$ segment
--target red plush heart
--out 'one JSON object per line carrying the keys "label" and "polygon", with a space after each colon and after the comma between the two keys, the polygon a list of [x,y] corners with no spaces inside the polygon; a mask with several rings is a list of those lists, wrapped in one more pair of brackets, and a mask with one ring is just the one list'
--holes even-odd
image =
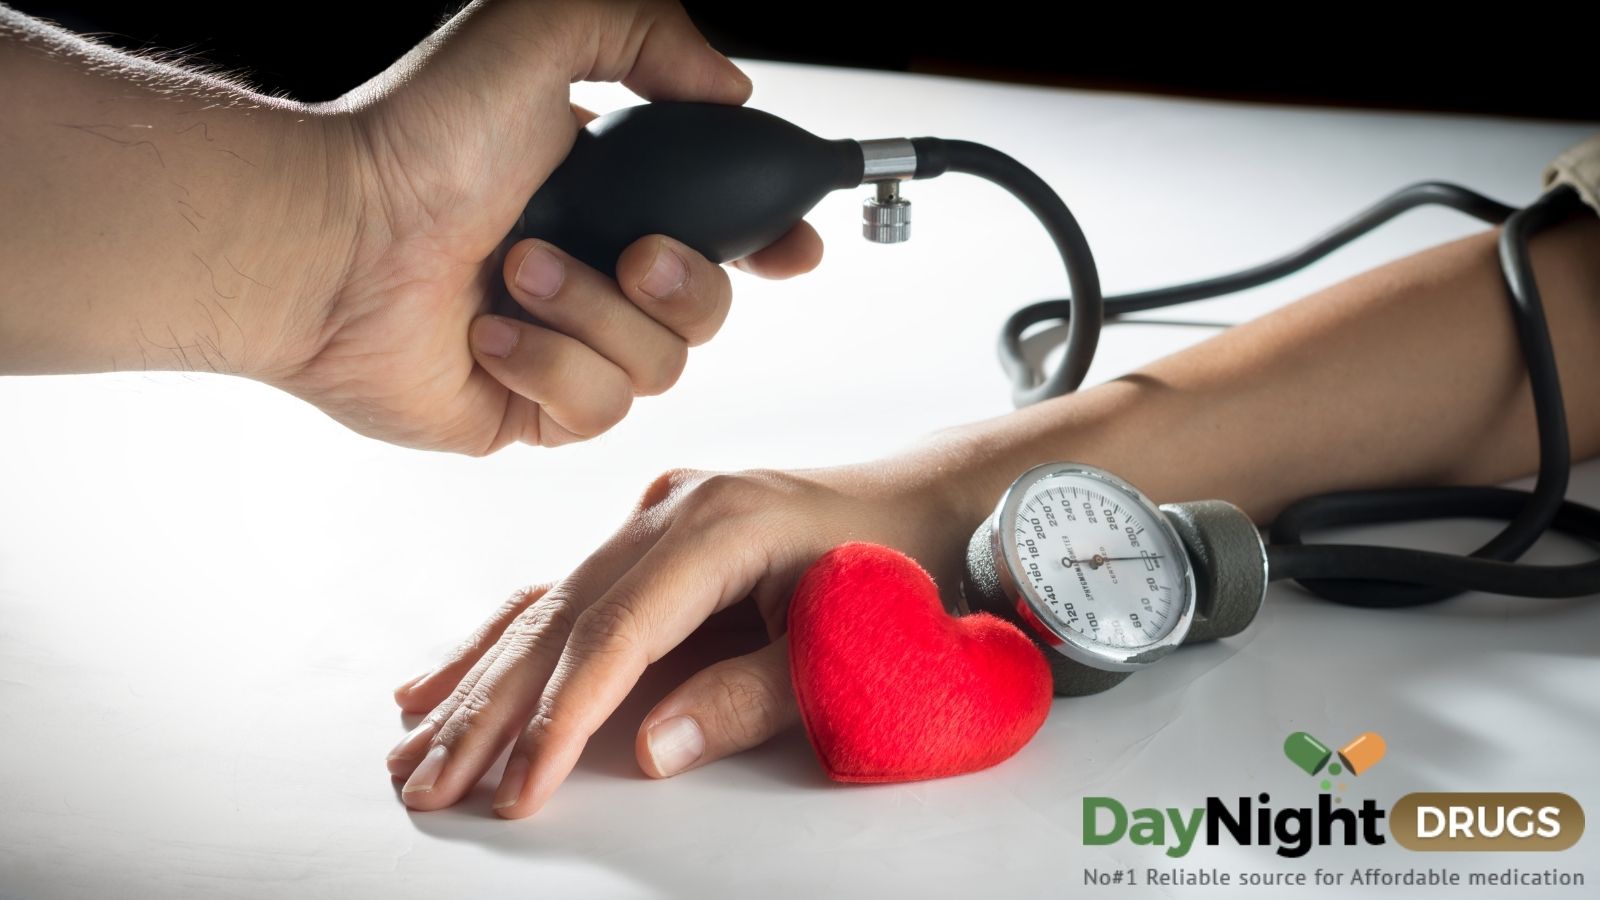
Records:
{"label": "red plush heart", "polygon": [[1052,674],[1039,648],[1012,624],[984,612],[955,619],[945,612],[932,579],[915,561],[892,549],[867,543],[848,543],[835,548],[811,566],[799,582],[787,616],[792,681],[808,736],[831,779],[849,782],[892,782],[928,779],[977,771],[1007,759],[1028,742],[1045,720],[1052,697]]}

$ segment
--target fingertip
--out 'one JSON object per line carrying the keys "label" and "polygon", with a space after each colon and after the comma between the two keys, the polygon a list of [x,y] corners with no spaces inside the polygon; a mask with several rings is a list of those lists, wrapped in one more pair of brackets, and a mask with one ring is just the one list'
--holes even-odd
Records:
{"label": "fingertip", "polygon": [[535,439],[529,442],[545,448],[553,448],[585,441],[589,438],[569,430],[556,421],[541,407],[538,414],[539,425]]}
{"label": "fingertip", "polygon": [[504,819],[520,819],[535,815],[543,806],[546,798],[532,796],[523,786],[514,795],[502,798],[498,790],[492,808],[495,815]]}
{"label": "fingertip", "polygon": [[756,651],[720,662],[698,672],[672,692],[645,717],[636,740],[636,754],[641,769],[652,778],[670,777],[759,745],[800,719],[798,706],[789,687],[787,637],[782,637]]}
{"label": "fingertip", "polygon": [[487,357],[497,360],[506,360],[516,348],[522,337],[522,330],[514,321],[498,315],[486,314],[476,318],[471,325],[469,339],[474,352],[482,357]]}
{"label": "fingertip", "polygon": [[[731,80],[728,96],[730,102],[736,105],[742,105],[748,101],[753,93],[753,81],[739,66],[718,51],[712,48],[726,64],[728,76]],[[706,46],[710,47],[709,41]]]}
{"label": "fingertip", "polygon": [[437,702],[429,702],[429,695],[435,692],[437,685],[437,677],[446,667],[442,666],[413,678],[394,689],[392,696],[397,706],[405,713],[426,713],[433,709]]}
{"label": "fingertip", "polygon": [[735,267],[750,274],[769,279],[786,279],[807,273],[815,269],[823,258],[824,246],[821,237],[810,224],[802,220],[783,236],[772,244],[734,262]]}
{"label": "fingertip", "polygon": [[393,690],[392,694],[395,704],[403,711],[409,711],[408,704],[410,697],[410,686],[407,684]]}
{"label": "fingertip", "polygon": [[[554,733],[547,733],[541,746],[532,758],[520,749],[514,749],[496,794],[493,810],[500,818],[515,819],[528,817],[540,811],[574,767],[586,742],[559,739]],[[513,766],[513,761],[520,761],[519,765]]]}
{"label": "fingertip", "polygon": [[508,759],[494,797],[492,807],[496,814],[506,818],[519,818],[529,814],[521,809],[526,778],[530,767],[529,759],[514,752]]}
{"label": "fingertip", "polygon": [[413,689],[416,684],[426,677],[426,673],[423,675],[415,676],[392,690],[392,695],[397,705],[403,708]]}
{"label": "fingertip", "polygon": [[494,814],[502,819],[513,820],[525,818],[537,812],[539,808],[522,801],[518,801],[508,806],[495,806],[493,810]]}
{"label": "fingertip", "polygon": [[685,100],[741,105],[749,99],[754,87],[750,78],[701,34],[681,5],[672,4],[667,15],[650,23],[647,35],[622,82],[636,93],[652,101]]}
{"label": "fingertip", "polygon": [[516,274],[523,260],[530,249],[543,242],[535,238],[524,238],[517,241],[507,248],[502,261],[502,279],[508,289],[514,287],[516,280]]}
{"label": "fingertip", "polygon": [[690,277],[690,259],[697,255],[689,248],[677,241],[663,235],[657,235],[654,240],[652,250],[634,284],[635,289],[651,298],[659,300],[669,299],[686,284]]}
{"label": "fingertip", "polygon": [[398,690],[395,694],[395,702],[402,712],[409,714],[422,714],[430,711],[437,706],[438,702],[429,702],[429,698],[419,696],[415,689],[403,693]]}
{"label": "fingertip", "polygon": [[[689,347],[700,345],[714,336],[726,319],[732,301],[732,286],[727,270],[683,242],[662,234],[652,234],[640,238],[625,248],[617,263],[617,282],[636,307],[683,339]],[[655,386],[664,391],[681,373],[681,361],[673,361],[677,369]]]}
{"label": "fingertip", "polygon": [[[516,420],[504,418],[501,430],[509,439],[548,447],[598,436],[625,419],[635,397],[628,373],[577,339],[555,330],[486,314],[473,322],[470,337],[475,359],[492,379],[528,404],[516,404]],[[514,332],[516,338],[501,338],[494,330],[503,327]],[[504,349],[504,356],[492,351]],[[504,340],[508,346],[494,342]]]}

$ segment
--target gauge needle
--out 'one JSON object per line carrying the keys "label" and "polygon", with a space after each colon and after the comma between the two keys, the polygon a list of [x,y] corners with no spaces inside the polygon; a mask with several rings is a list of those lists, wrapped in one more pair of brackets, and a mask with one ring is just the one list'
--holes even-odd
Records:
{"label": "gauge needle", "polygon": [[1069,567],[1086,564],[1092,569],[1096,569],[1108,562],[1115,561],[1127,561],[1147,559],[1160,559],[1164,557],[1158,555],[1127,557],[1108,557],[1098,554],[1087,560],[1076,560],[1069,557],[1063,558],[1063,563]]}

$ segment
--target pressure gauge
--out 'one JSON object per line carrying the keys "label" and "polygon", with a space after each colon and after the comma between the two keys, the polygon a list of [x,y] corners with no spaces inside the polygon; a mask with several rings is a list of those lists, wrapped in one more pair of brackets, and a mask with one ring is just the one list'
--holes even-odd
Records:
{"label": "pressure gauge", "polygon": [[1233,505],[1215,501],[1158,507],[1129,483],[1101,469],[1076,463],[1051,463],[1028,470],[1004,493],[994,514],[975,533],[969,549],[967,599],[970,607],[996,613],[1017,623],[1051,654],[1059,694],[1089,693],[1107,688],[1136,670],[1163,658],[1187,640],[1217,637],[1243,630],[1259,607],[1266,585],[1265,550],[1254,524]]}

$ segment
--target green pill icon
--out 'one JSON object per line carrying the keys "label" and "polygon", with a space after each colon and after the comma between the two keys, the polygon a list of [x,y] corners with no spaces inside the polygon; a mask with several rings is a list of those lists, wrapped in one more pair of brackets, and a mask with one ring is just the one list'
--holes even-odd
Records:
{"label": "green pill icon", "polygon": [[1332,755],[1332,751],[1314,737],[1305,732],[1294,732],[1287,737],[1284,744],[1284,752],[1289,761],[1310,775],[1315,776],[1323,769]]}

